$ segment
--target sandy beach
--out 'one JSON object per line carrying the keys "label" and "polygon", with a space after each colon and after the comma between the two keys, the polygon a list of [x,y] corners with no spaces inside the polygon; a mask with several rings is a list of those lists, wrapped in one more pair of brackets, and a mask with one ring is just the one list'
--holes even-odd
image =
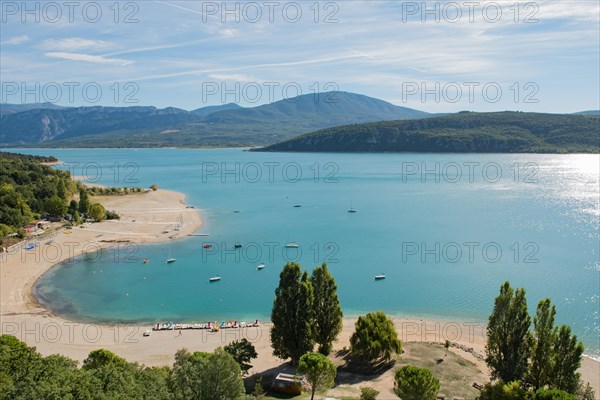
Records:
{"label": "sandy beach", "polygon": [[[98,325],[68,321],[56,316],[36,302],[31,291],[37,279],[45,272],[59,263],[87,251],[97,251],[120,242],[144,243],[176,240],[196,231],[203,225],[198,210],[186,208],[183,194],[160,189],[158,191],[124,196],[95,196],[92,200],[119,214],[122,219],[91,224],[69,230],[59,230],[55,235],[40,240],[40,245],[32,250],[17,249],[0,255],[0,333],[13,335],[38,349],[44,355],[59,353],[81,361],[94,349],[105,348],[129,360],[151,366],[172,364],[176,350],[184,347],[194,351],[209,351],[244,337],[253,342],[258,354],[250,373],[261,373],[286,368],[283,362],[272,355],[269,337],[269,323],[262,323],[259,328],[229,329],[214,333],[203,330],[184,330],[181,335],[176,331],[152,332],[148,338],[141,335],[150,326]],[[484,354],[485,342],[485,326],[461,321],[436,321],[413,318],[396,318],[395,322],[401,339],[405,342],[442,342],[449,338],[454,344],[450,351],[470,360],[487,373],[486,367],[480,356]],[[393,383],[393,369],[370,382],[352,383],[333,389],[331,395],[356,395],[359,386],[366,385],[381,388],[382,398],[391,398]],[[593,386],[598,396],[600,392],[600,363],[585,357],[581,371],[583,378]],[[333,349],[339,350],[349,346],[349,340],[354,328],[355,318],[345,318],[343,331]]]}

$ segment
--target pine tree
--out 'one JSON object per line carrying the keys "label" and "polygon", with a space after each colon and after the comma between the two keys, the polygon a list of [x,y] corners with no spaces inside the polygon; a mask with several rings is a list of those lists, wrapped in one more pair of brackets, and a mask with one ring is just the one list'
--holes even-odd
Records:
{"label": "pine tree", "polygon": [[274,355],[283,359],[291,358],[293,364],[297,365],[301,356],[312,350],[314,344],[311,326],[312,317],[313,289],[306,272],[302,273],[298,263],[287,263],[280,274],[280,282],[275,292],[275,298],[271,315],[271,319],[273,326],[271,330],[271,339]]}
{"label": "pine tree", "polygon": [[554,326],[554,318],[556,313],[555,306],[551,304],[550,298],[539,302],[534,320],[534,334],[532,346],[531,361],[531,365],[529,369],[527,381],[536,390],[548,384],[551,384],[550,377],[552,369],[554,348],[554,344],[556,340],[556,330]]}
{"label": "pine tree", "polygon": [[325,262],[322,266],[314,269],[312,274],[311,281],[314,292],[314,312],[313,316],[314,320],[313,327],[315,341],[319,346],[319,352],[327,356],[332,351],[332,344],[336,339],[342,329],[342,319],[343,315],[337,294],[337,286],[333,277],[329,272]]}
{"label": "pine tree", "polygon": [[487,331],[488,342],[486,346],[486,362],[491,370],[493,378],[509,382],[522,379],[527,371],[528,359],[530,352],[530,340],[529,329],[531,322],[528,312],[524,289],[513,290],[509,282],[505,282],[501,287],[499,296],[495,300],[494,308],[489,320]]}

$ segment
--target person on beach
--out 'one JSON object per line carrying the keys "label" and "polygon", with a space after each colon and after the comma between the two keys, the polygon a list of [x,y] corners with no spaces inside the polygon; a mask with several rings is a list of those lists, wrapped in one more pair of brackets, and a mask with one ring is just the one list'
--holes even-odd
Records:
{"label": "person on beach", "polygon": [[179,336],[182,336],[182,330],[180,327],[179,332]]}

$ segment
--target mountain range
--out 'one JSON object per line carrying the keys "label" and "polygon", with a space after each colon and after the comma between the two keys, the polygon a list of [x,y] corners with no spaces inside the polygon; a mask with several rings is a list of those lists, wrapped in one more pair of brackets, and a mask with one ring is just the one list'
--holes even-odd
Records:
{"label": "mountain range", "polygon": [[71,147],[151,147],[174,146],[184,147],[219,146],[263,146],[291,138],[312,131],[344,124],[427,117],[428,113],[399,106],[367,96],[345,92],[328,92],[316,94],[308,94],[252,108],[244,108],[232,103],[216,106],[209,106],[190,111],[172,107],[161,109],[149,106],[117,107],[59,107],[48,103],[25,105],[4,104],[0,105],[0,143],[4,146]]}

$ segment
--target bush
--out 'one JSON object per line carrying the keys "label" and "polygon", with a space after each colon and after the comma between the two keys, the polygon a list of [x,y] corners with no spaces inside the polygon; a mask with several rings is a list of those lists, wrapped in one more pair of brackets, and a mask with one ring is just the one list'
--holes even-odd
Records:
{"label": "bush", "polygon": [[439,380],[435,377],[433,375],[430,370],[411,366],[404,366],[396,371],[394,390],[397,396],[404,400],[435,400],[440,387]]}
{"label": "bush", "polygon": [[577,400],[577,397],[562,390],[554,389],[549,389],[539,388],[535,393],[534,400]]}
{"label": "bush", "polygon": [[380,392],[370,387],[362,387],[360,388],[361,392],[360,400],[376,400],[376,399]]}
{"label": "bush", "polygon": [[116,212],[107,210],[105,211],[106,219],[109,220],[119,220],[120,218],[120,217]]}

